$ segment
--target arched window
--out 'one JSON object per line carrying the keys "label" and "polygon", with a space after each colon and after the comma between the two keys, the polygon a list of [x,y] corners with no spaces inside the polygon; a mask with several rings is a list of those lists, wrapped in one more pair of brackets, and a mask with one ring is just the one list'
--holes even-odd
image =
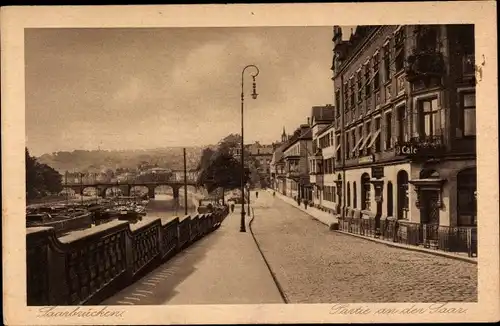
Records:
{"label": "arched window", "polygon": [[350,198],[351,200],[350,195],[350,184],[348,181],[347,186],[347,206],[350,207],[351,205]]}
{"label": "arched window", "polygon": [[476,185],[477,186],[476,168],[464,169],[457,174],[457,226],[468,226],[477,225]]}
{"label": "arched window", "polygon": [[408,184],[408,174],[405,170],[400,170],[397,175],[397,218],[400,219],[407,219],[407,217],[409,206],[409,198],[408,193],[409,189]]}
{"label": "arched window", "polygon": [[393,186],[392,182],[389,181],[387,185],[387,216],[393,216]]}
{"label": "arched window", "polygon": [[357,189],[356,182],[353,182],[353,208],[357,208]]}
{"label": "arched window", "polygon": [[370,181],[370,176],[366,173],[364,173],[361,178],[361,209],[364,210],[370,210],[370,192],[371,188]]}

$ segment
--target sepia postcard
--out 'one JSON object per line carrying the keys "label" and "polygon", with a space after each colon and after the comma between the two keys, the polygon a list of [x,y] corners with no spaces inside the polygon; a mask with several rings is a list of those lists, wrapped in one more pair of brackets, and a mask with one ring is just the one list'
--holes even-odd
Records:
{"label": "sepia postcard", "polygon": [[120,6],[3,7],[1,13],[3,302],[5,325],[86,325],[425,322],[500,321],[498,110],[496,3],[492,1],[451,1],[447,2]]}

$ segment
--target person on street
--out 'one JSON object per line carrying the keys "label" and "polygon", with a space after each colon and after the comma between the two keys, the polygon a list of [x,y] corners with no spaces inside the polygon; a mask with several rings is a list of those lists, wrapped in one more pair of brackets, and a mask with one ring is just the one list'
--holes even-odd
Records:
{"label": "person on street", "polygon": [[273,197],[275,197],[275,192],[273,190]]}
{"label": "person on street", "polygon": [[258,190],[256,193],[256,198],[258,198]]}
{"label": "person on street", "polygon": [[235,206],[234,202],[232,203],[231,204],[231,211],[233,214]]}

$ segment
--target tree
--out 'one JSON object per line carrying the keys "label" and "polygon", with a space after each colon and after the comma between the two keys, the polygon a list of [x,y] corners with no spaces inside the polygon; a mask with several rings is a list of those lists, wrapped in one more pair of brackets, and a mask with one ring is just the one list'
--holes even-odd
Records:
{"label": "tree", "polygon": [[[242,174],[240,157],[235,156],[236,150],[241,148],[241,138],[239,135],[231,134],[220,141],[216,150],[214,151],[209,148],[205,148],[202,152],[199,165],[198,166],[200,173],[198,177],[198,185],[204,187],[210,194],[217,189],[222,189],[222,193],[227,190],[240,189],[242,180],[241,175]],[[243,180],[244,185],[248,183],[252,186],[256,185],[261,181],[257,171],[259,162],[253,158],[248,151],[245,151],[245,166]]]}
{"label": "tree", "polygon": [[62,189],[62,175],[48,165],[39,163],[35,158],[30,155],[28,149],[25,147],[26,171],[26,193],[27,199],[31,199],[53,193],[59,193]]}

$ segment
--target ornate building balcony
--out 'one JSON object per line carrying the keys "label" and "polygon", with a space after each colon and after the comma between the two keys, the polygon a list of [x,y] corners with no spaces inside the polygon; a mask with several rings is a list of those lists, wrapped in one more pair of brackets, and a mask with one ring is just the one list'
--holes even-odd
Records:
{"label": "ornate building balcony", "polygon": [[443,140],[443,136],[439,135],[434,135],[432,136],[420,136],[411,138],[409,141],[400,141],[396,142],[395,147],[395,155],[400,156],[400,155],[412,158],[426,158],[439,156],[445,153],[445,145]]}
{"label": "ornate building balcony", "polygon": [[415,52],[407,58],[407,64],[405,68],[406,78],[411,82],[415,81],[419,79],[436,78],[440,78],[444,74],[445,70],[444,60],[442,53],[438,52],[417,51]]}

